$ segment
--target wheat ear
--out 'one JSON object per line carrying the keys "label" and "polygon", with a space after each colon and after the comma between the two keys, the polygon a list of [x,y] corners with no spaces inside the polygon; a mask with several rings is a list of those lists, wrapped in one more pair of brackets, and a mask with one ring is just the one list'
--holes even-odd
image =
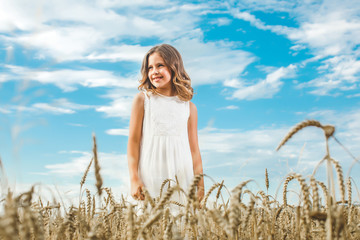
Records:
{"label": "wheat ear", "polygon": [[348,222],[351,222],[352,216],[352,190],[351,179],[350,176],[347,180],[347,185],[348,201]]}
{"label": "wheat ear", "polygon": [[86,180],[86,178],[90,169],[91,166],[94,158],[92,158],[84,173],[84,174],[80,182],[80,187],[81,189],[84,184]]}
{"label": "wheat ear", "polygon": [[317,184],[315,178],[312,176],[310,179],[310,185],[312,189],[312,194],[313,192],[312,196],[313,202],[313,211],[318,211],[319,209],[319,196]]}
{"label": "wheat ear", "polygon": [[302,129],[308,126],[313,126],[321,128],[323,127],[320,122],[319,122],[315,120],[307,120],[298,124],[292,129],[288,133],[286,136],[280,143],[276,150],[277,152],[293,135]]}
{"label": "wheat ear", "polygon": [[345,185],[344,181],[342,168],[338,161],[337,161],[330,157],[331,162],[334,164],[337,175],[337,176],[341,198],[342,203],[345,204]]}
{"label": "wheat ear", "polygon": [[143,188],[143,192],[145,196],[147,202],[148,201],[153,209],[154,207],[155,209],[155,202],[154,202],[152,197],[150,195],[147,189],[145,188]]}
{"label": "wheat ear", "polygon": [[102,178],[100,174],[100,167],[98,159],[97,150],[96,137],[94,133],[93,136],[93,149],[94,161],[95,173],[96,181],[96,185],[98,192],[99,196],[101,196],[102,192],[102,186],[103,182]]}
{"label": "wheat ear", "polygon": [[174,192],[174,191],[179,189],[178,185],[176,185],[176,186],[168,188],[168,189],[164,196],[162,196],[162,197],[158,203],[159,204],[155,207],[154,211],[157,211],[162,208],[165,204],[170,198]]}
{"label": "wheat ear", "polygon": [[237,234],[237,229],[241,222],[238,216],[240,215],[240,210],[239,206],[240,204],[240,200],[242,189],[252,180],[248,180],[241,183],[234,188],[230,197],[229,216],[229,227],[228,231],[234,239]]}
{"label": "wheat ear", "polygon": [[286,179],[284,183],[283,190],[283,205],[286,206],[287,206],[287,189],[289,182],[293,180],[296,177],[293,175],[289,175]]}
{"label": "wheat ear", "polygon": [[[308,230],[309,225],[310,227],[310,211],[309,188],[304,179],[300,174],[296,174],[295,176],[298,181],[300,184],[300,185],[304,200],[303,202],[304,206],[303,208],[304,210],[306,229]],[[307,231],[306,234],[308,233]]]}
{"label": "wheat ear", "polygon": [[350,208],[352,204],[352,189],[351,180],[350,176],[347,180],[347,184],[348,200],[348,204]]}
{"label": "wheat ear", "polygon": [[169,240],[173,239],[172,236],[172,229],[173,221],[170,221],[165,230],[164,237],[165,240]]}
{"label": "wheat ear", "polygon": [[199,174],[194,177],[192,182],[189,188],[188,195],[188,203],[189,205],[191,201],[196,201],[195,194],[196,188],[201,179],[204,175],[203,174]]}
{"label": "wheat ear", "polygon": [[316,182],[321,188],[322,189],[325,201],[325,208],[329,207],[328,206],[328,199],[327,197],[329,193],[327,188],[325,184],[323,182],[317,181]]}
{"label": "wheat ear", "polygon": [[128,206],[127,213],[127,239],[133,240],[136,239],[135,233],[134,218],[133,206],[131,204]]}
{"label": "wheat ear", "polygon": [[249,204],[249,208],[248,206],[246,214],[244,221],[244,227],[245,229],[248,225],[249,220],[251,215],[252,215],[254,209],[255,203],[254,197],[253,199],[252,197]]}
{"label": "wheat ear", "polygon": [[265,168],[265,185],[268,192],[269,186],[269,178],[267,168]]}
{"label": "wheat ear", "polygon": [[146,229],[150,227],[152,225],[161,217],[162,211],[158,211],[157,213],[152,215],[144,224],[144,225],[140,231],[141,236],[144,236],[145,234]]}
{"label": "wheat ear", "polygon": [[168,189],[170,186],[170,182],[173,180],[170,178],[166,179],[162,182],[160,189],[160,195],[159,195],[161,199],[162,195],[163,189],[168,182],[169,184]]}
{"label": "wheat ear", "polygon": [[166,227],[167,227],[170,214],[170,210],[171,209],[167,208],[166,209],[163,216],[161,223],[161,229],[163,236],[165,232],[166,231]]}
{"label": "wheat ear", "polygon": [[214,185],[209,189],[201,203],[201,206],[206,208],[206,203],[211,193],[222,184],[218,183],[214,183],[216,184],[212,184]]}

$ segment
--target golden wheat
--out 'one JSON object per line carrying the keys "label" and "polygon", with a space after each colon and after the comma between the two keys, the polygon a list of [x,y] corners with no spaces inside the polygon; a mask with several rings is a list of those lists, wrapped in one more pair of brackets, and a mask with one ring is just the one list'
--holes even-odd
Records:
{"label": "golden wheat", "polygon": [[[28,191],[16,196],[9,190],[2,201],[3,210],[0,214],[0,239],[28,240],[39,239],[53,240],[58,239],[97,239],[211,239],[298,239],[360,239],[360,207],[357,201],[352,199],[352,192],[351,177],[346,179],[347,199],[345,199],[345,186],[341,165],[329,155],[324,159],[330,161],[335,167],[340,198],[339,203],[335,199],[329,198],[330,192],[325,184],[315,179],[314,174],[308,178],[296,173],[288,175],[283,184],[283,191],[282,202],[269,195],[269,175],[265,168],[265,191],[261,190],[254,192],[249,189],[244,189],[251,180],[243,181],[232,190],[226,203],[221,192],[223,188],[227,189],[223,181],[212,185],[206,193],[202,203],[198,204],[196,192],[198,184],[203,175],[195,176],[186,194],[177,183],[170,187],[171,179],[165,180],[161,186],[160,196],[151,197],[148,192],[144,190],[145,200],[134,205],[126,201],[122,194],[120,199],[115,198],[110,188],[103,187],[97,151],[96,140],[94,135],[93,160],[95,168],[96,186],[98,193],[92,194],[86,187],[84,200],[81,192],[78,206],[65,206],[56,200],[49,204],[38,198],[34,186]],[[316,121],[307,121],[299,125],[289,133],[280,147],[299,130],[307,126],[316,126],[322,128],[327,138],[334,134],[333,126],[325,126]],[[299,198],[299,203],[294,205],[286,198],[289,191],[295,192]],[[184,202],[176,202],[171,196],[178,193],[188,197]],[[86,183],[86,176],[92,163],[90,161],[80,182],[80,190]],[[289,183],[296,179],[300,186],[296,190],[290,189]],[[209,204],[212,193],[214,193],[214,204]],[[223,202],[217,203],[221,195]],[[318,185],[323,190],[320,195]],[[107,192],[102,197],[101,191]],[[165,185],[169,184],[166,190]]]}

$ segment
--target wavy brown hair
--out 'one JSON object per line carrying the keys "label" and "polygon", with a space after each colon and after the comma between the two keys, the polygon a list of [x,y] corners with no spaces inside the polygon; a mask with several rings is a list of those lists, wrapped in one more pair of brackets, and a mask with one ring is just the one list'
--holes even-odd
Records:
{"label": "wavy brown hair", "polygon": [[141,70],[142,78],[140,81],[139,90],[146,90],[151,92],[157,94],[156,88],[150,81],[148,74],[148,60],[150,55],[156,52],[162,57],[167,67],[171,70],[172,82],[172,86],[180,100],[187,101],[191,100],[193,96],[193,89],[191,86],[191,80],[189,76],[186,72],[184,66],[181,56],[177,49],[172,46],[168,44],[162,44],[154,47],[149,50],[146,54],[143,60]]}

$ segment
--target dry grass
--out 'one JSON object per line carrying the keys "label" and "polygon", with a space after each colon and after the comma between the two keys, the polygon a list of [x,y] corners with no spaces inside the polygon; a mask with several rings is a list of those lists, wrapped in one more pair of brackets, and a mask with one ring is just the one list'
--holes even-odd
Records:
{"label": "dry grass", "polygon": [[[96,147],[96,140],[94,135],[93,159],[89,164],[81,181],[81,189],[85,183],[90,166],[94,163],[97,193],[92,193],[85,187],[85,197],[80,193],[79,206],[69,206],[65,211],[61,211],[63,205],[59,203],[44,205],[41,199],[33,199],[34,193],[34,188],[15,197],[10,190],[2,202],[4,210],[0,217],[0,239],[137,239],[274,239],[360,239],[360,207],[351,198],[352,189],[351,178],[347,179],[345,185],[341,165],[328,155],[321,161],[327,161],[336,169],[337,186],[330,186],[334,179],[327,184],[318,181],[312,176],[306,178],[298,174],[288,175],[284,183],[282,203],[278,201],[263,191],[254,193],[245,188],[250,180],[242,182],[233,189],[228,202],[217,203],[225,186],[223,182],[214,184],[207,192],[203,200],[199,203],[196,197],[196,187],[203,175],[199,175],[195,177],[187,193],[188,197],[186,203],[179,203],[171,200],[171,196],[179,191],[184,191],[177,185],[170,186],[171,180],[165,180],[161,187],[161,195],[154,199],[145,191],[145,201],[136,207],[123,199],[116,199],[112,193],[111,189],[103,187]],[[321,125],[318,121],[310,120],[297,125],[280,144],[279,148],[285,144],[288,139],[301,129],[308,126],[317,126],[324,130],[326,141],[333,135],[335,128]],[[287,199],[288,185],[291,180],[299,182],[299,205],[289,205]],[[340,197],[336,198],[331,192],[334,187],[339,189]],[[269,187],[269,175],[265,169],[266,191]],[[244,195],[249,196],[250,202],[243,202]],[[170,184],[163,193],[163,188],[166,184]],[[171,212],[174,208],[178,210],[175,215]],[[215,201],[208,201],[213,194]]]}

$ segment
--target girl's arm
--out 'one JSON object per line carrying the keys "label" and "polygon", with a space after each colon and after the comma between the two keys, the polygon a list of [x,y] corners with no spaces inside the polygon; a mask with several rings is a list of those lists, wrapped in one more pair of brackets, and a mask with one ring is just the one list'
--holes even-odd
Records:
{"label": "girl's arm", "polygon": [[140,92],[135,97],[133,102],[129,126],[129,133],[127,150],[127,154],[129,173],[131,185],[131,194],[135,199],[139,199],[144,200],[144,196],[142,192],[143,184],[138,174],[139,159],[140,151],[140,147],[142,132],[142,128],[144,112],[144,94]]}
{"label": "girl's arm", "polygon": [[[192,154],[193,166],[194,175],[200,174],[204,174],[203,173],[202,161],[198,143],[197,116],[197,109],[195,105],[191,101],[190,104],[190,116],[188,122],[188,134],[191,153]],[[202,178],[198,184],[198,190],[197,195],[200,202],[203,197],[204,197],[204,178]]]}

